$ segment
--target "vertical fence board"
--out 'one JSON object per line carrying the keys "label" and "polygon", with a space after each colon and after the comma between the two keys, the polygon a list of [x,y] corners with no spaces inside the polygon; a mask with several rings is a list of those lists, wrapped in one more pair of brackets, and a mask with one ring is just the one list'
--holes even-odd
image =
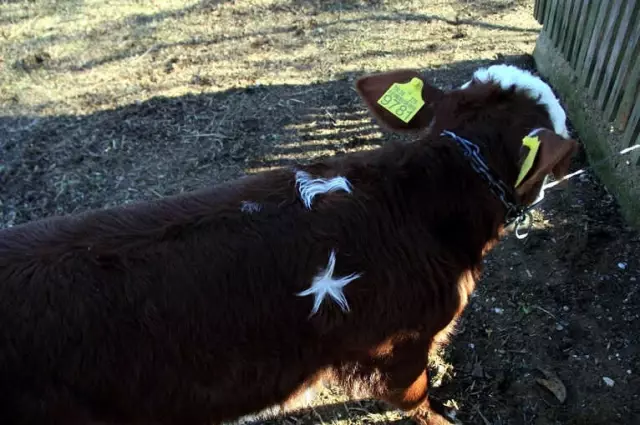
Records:
{"label": "vertical fence board", "polygon": [[611,59],[609,63],[613,67],[615,64],[616,57],[611,57],[610,54],[616,27],[618,25],[620,18],[620,13],[623,9],[623,0],[611,0],[612,5],[609,10],[609,16],[605,26],[599,49],[598,49],[592,78],[588,88],[588,93],[590,97],[594,97],[600,86],[599,85],[602,80],[605,64],[605,60]]}
{"label": "vertical fence board", "polygon": [[535,0],[534,5],[534,16],[538,21],[540,20],[539,13],[541,4],[541,0]]}
{"label": "vertical fence board", "polygon": [[547,32],[554,46],[555,46],[556,42],[554,35],[554,31],[556,20],[556,15],[558,11],[557,4],[550,3],[550,10],[548,16],[548,20],[545,28],[547,28]]}
{"label": "vertical fence board", "polygon": [[541,25],[544,25],[546,21],[545,21],[547,16],[547,12],[549,9],[549,3],[552,3],[548,0],[540,0],[540,9],[539,13],[540,17],[539,21]]}
{"label": "vertical fence board", "polygon": [[549,30],[548,33],[552,42],[555,47],[557,42],[556,35],[556,26],[558,19],[559,9],[559,5],[557,4],[553,5],[552,3],[552,9],[550,14],[550,18],[548,26]]}
{"label": "vertical fence board", "polygon": [[636,101],[638,97],[638,87],[640,83],[640,59],[635,54],[635,63],[631,71],[627,73],[626,77],[627,81],[623,89],[623,95],[615,117],[615,124],[618,129],[622,131],[626,128],[634,103],[640,103]]}
{"label": "vertical fence board", "polygon": [[563,3],[565,3],[563,14],[561,22],[562,23],[559,29],[558,43],[558,47],[563,54],[567,53],[566,52],[566,41],[570,36],[570,35],[573,30],[573,25],[570,24],[569,19],[573,6],[574,0],[567,0]]}
{"label": "vertical fence board", "polygon": [[535,13],[545,32],[551,42],[571,65],[578,78],[577,84],[578,90],[586,90],[588,96],[595,101],[595,106],[604,113],[604,118],[615,122],[617,129],[624,130],[632,116],[640,82],[640,28],[635,23],[640,17],[640,0],[611,0],[607,1],[585,0],[535,0]]}
{"label": "vertical fence board", "polygon": [[629,147],[638,142],[638,133],[640,130],[640,102],[636,102],[632,113],[630,118],[622,140],[622,144],[623,148]]}
{"label": "vertical fence board", "polygon": [[586,13],[585,25],[580,42],[580,47],[574,68],[579,76],[584,72],[585,59],[592,39],[595,35],[593,30],[599,7],[597,3],[591,0],[587,0],[589,4]]}
{"label": "vertical fence board", "polygon": [[578,19],[578,15],[582,4],[581,0],[571,0],[571,12],[568,18],[568,22],[566,30],[567,34],[563,44],[563,51],[565,59],[569,58],[571,54],[572,48],[576,35],[578,31],[577,23]]}
{"label": "vertical fence board", "polygon": [[550,18],[551,11],[554,9],[553,0],[546,0],[545,3],[546,8],[545,9],[545,25],[548,25]]}
{"label": "vertical fence board", "polygon": [[589,14],[589,9],[593,3],[588,0],[580,0],[580,12],[577,24],[576,36],[572,46],[571,56],[567,58],[571,65],[575,67],[578,57],[581,48],[584,43],[585,28]]}
{"label": "vertical fence board", "polygon": [[[557,85],[557,89],[565,98],[567,106],[576,119],[575,123],[588,149],[592,147],[594,152],[617,151],[640,143],[640,0],[536,0],[536,17],[542,25],[542,31],[534,52],[534,56],[541,72]],[[627,215],[640,225],[640,199],[638,195],[640,188],[640,155],[636,154],[625,158],[617,157],[611,161],[609,169],[601,175],[620,197],[621,206],[624,200]],[[625,161],[638,167],[620,167]]]}
{"label": "vertical fence board", "polygon": [[[609,93],[602,93],[607,95],[606,105],[604,111],[604,118],[608,120],[614,119],[618,112],[618,106],[621,102],[621,98],[624,94],[625,88],[629,83],[629,79],[632,73],[634,62],[640,54],[640,31],[633,26],[631,35],[627,41],[626,36],[622,41],[622,51],[624,55],[617,73],[613,87]],[[635,17],[640,15],[640,11],[636,11]]]}
{"label": "vertical fence board", "polygon": [[562,1],[557,3],[555,8],[556,12],[554,16],[554,21],[552,37],[555,46],[559,49],[559,41],[561,33],[562,23],[562,19],[564,11],[566,6],[566,2]]}
{"label": "vertical fence board", "polygon": [[[619,82],[623,80],[628,68],[631,55],[635,51],[640,33],[633,24],[637,16],[638,9],[636,2],[628,2],[621,17],[620,24],[610,53],[611,61],[606,68],[603,80],[596,102],[598,109],[605,111],[605,119],[610,119],[611,111],[608,100],[616,99],[620,89]],[[617,99],[613,101],[617,104]]]}
{"label": "vertical fence board", "polygon": [[551,14],[554,9],[554,6],[552,0],[547,0],[545,1],[544,22],[544,28],[545,32],[549,33]]}
{"label": "vertical fence board", "polygon": [[596,52],[601,43],[603,28],[608,17],[609,1],[601,1],[598,9],[593,11],[595,19],[590,42],[585,56],[585,60],[582,67],[582,73],[580,76],[579,83],[580,87],[586,87],[590,82],[596,56]]}

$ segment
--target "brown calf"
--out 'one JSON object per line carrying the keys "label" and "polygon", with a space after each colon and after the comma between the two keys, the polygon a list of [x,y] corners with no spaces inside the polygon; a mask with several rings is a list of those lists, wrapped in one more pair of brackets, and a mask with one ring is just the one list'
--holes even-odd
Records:
{"label": "brown calf", "polygon": [[[358,81],[357,90],[378,120],[393,130],[431,130],[416,142],[386,145],[378,150],[348,155],[307,166],[263,173],[203,191],[147,203],[34,222],[0,232],[0,424],[89,424],[94,423],[203,425],[232,419],[285,403],[326,375],[335,378],[348,390],[375,397],[414,413],[424,423],[444,423],[444,417],[430,411],[437,406],[428,397],[427,359],[429,350],[445,340],[473,289],[485,251],[500,238],[507,208],[464,154],[460,139],[476,145],[496,181],[505,182],[507,205],[531,203],[547,174],[564,175],[576,143],[556,135],[566,130],[563,115],[559,120],[545,84],[520,70],[507,69],[516,85],[502,88],[501,69],[495,68],[492,78],[477,77],[471,85],[445,93],[428,84],[409,70],[369,76]],[[425,104],[407,124],[376,103],[394,82],[405,83],[415,77]],[[513,190],[524,157],[523,138],[536,128],[556,129],[538,131],[539,151],[522,184]]]}

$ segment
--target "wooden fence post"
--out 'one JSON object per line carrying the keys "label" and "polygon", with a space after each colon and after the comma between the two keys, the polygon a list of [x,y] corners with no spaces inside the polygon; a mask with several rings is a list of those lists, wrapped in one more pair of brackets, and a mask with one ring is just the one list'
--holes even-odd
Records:
{"label": "wooden fence post", "polygon": [[[549,80],[565,105],[569,116],[593,163],[627,147],[640,143],[640,27],[637,23],[640,18],[640,0],[535,0],[534,16],[543,26],[538,38],[534,52],[534,58],[539,72]],[[616,197],[627,219],[640,228],[640,148],[629,155],[614,157],[595,170],[608,188]]]}

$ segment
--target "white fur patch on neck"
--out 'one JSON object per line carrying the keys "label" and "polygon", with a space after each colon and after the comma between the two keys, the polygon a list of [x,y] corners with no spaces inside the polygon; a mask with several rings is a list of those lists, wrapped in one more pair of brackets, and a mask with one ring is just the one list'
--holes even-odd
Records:
{"label": "white fur patch on neck", "polygon": [[327,267],[314,278],[310,288],[297,294],[299,296],[303,296],[314,295],[314,304],[310,316],[312,316],[318,312],[321,304],[327,296],[333,299],[344,312],[348,312],[350,308],[342,289],[348,284],[362,275],[360,274],[353,274],[340,278],[335,279],[333,276],[336,260],[335,251],[331,250]]}
{"label": "white fur patch on neck", "polygon": [[[538,104],[545,106],[549,114],[554,127],[555,132],[565,138],[570,137],[566,124],[566,114],[560,103],[549,86],[538,77],[527,71],[511,65],[502,64],[476,70],[473,75],[473,79],[484,83],[491,81],[499,83],[501,87],[506,90],[513,86],[529,94],[530,97],[538,102]],[[470,81],[461,86],[463,90],[473,83]]]}
{"label": "white fur patch on neck", "polygon": [[303,171],[296,171],[296,184],[303,202],[306,208],[310,209],[314,197],[318,195],[341,190],[351,193],[351,186],[349,182],[346,178],[340,176],[332,178],[313,178],[307,173]]}

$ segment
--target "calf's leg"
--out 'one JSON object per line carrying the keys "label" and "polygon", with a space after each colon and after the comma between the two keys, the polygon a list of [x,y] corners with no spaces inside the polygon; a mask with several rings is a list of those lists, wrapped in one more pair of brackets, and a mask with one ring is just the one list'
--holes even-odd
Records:
{"label": "calf's leg", "polygon": [[411,414],[418,424],[423,425],[447,425],[460,423],[451,417],[451,409],[447,408],[442,402],[430,396],[429,391],[429,374],[428,370],[425,366],[426,363],[421,365],[423,369],[417,377],[406,388],[402,388],[406,381],[398,380],[391,377],[387,381],[387,390],[378,394],[378,397],[392,405]]}
{"label": "calf's leg", "polygon": [[369,396],[385,401],[395,407],[411,414],[420,425],[442,425],[454,423],[447,418],[447,408],[439,402],[429,397],[429,379],[427,367],[429,341],[422,339],[415,339],[410,341],[405,341],[388,348],[384,353],[368,359],[353,366],[341,369],[340,379],[350,391],[365,389]]}

